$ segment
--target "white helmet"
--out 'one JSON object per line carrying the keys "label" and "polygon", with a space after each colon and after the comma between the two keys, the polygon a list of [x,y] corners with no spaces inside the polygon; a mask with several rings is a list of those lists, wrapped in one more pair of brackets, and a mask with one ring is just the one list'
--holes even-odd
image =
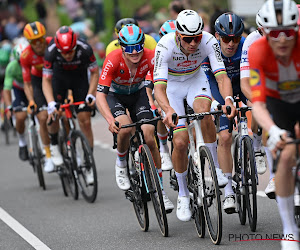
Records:
{"label": "white helmet", "polygon": [[[260,17],[261,25],[264,29],[267,28],[271,28],[291,26],[295,26],[295,29],[298,29],[297,21],[299,16],[298,9],[296,3],[292,0],[267,0],[261,8],[259,12]],[[282,23],[278,25],[278,21],[276,16],[276,12],[278,12],[282,14]]]}
{"label": "white helmet", "polygon": [[23,51],[29,44],[27,40],[25,41],[21,41],[16,45],[15,46],[13,50],[13,54],[14,58],[18,61],[19,60],[21,55]]}
{"label": "white helmet", "polygon": [[258,27],[258,28],[262,28],[262,23],[263,21],[260,13],[260,9],[256,15],[256,23]]}
{"label": "white helmet", "polygon": [[178,15],[176,20],[176,24],[177,30],[180,34],[192,36],[201,34],[204,26],[202,18],[200,17],[196,11],[192,10],[182,10]]}

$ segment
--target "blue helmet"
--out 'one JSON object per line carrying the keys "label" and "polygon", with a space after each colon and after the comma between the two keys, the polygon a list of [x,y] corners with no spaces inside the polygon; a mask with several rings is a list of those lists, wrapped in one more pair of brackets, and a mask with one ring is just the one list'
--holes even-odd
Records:
{"label": "blue helmet", "polygon": [[221,36],[241,36],[244,30],[244,25],[242,19],[238,16],[232,13],[225,13],[220,16],[217,19],[215,23],[215,29],[217,33]]}
{"label": "blue helmet", "polygon": [[143,44],[145,39],[145,37],[144,33],[139,27],[134,24],[127,24],[120,30],[118,38],[120,45],[123,46],[139,44]]}
{"label": "blue helmet", "polygon": [[159,31],[160,38],[161,37],[162,37],[167,34],[170,33],[175,32],[176,30],[176,21],[174,20],[167,20],[161,27]]}

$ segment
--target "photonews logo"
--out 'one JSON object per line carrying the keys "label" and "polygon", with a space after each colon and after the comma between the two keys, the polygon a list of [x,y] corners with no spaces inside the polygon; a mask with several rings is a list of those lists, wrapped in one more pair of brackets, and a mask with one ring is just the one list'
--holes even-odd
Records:
{"label": "photonews logo", "polygon": [[293,234],[269,233],[261,234],[259,233],[252,233],[248,234],[229,234],[229,241],[232,242],[252,241],[257,241],[276,240],[284,240],[295,241],[300,242],[300,241],[295,240],[296,236],[295,238]]}

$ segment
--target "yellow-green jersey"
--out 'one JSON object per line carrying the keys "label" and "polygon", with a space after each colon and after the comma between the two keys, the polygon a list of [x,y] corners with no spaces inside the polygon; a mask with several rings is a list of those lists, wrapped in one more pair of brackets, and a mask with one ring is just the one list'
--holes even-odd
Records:
{"label": "yellow-green jersey", "polygon": [[[155,40],[152,36],[145,34],[145,42],[144,47],[149,49],[154,50],[156,46],[157,42]],[[120,48],[120,46],[117,39],[113,41],[106,47],[106,56],[111,52],[115,50]]]}

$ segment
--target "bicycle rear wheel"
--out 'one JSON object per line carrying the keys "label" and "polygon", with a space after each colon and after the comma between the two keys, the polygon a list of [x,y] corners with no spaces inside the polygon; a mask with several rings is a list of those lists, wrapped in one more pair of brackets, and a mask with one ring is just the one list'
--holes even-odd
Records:
{"label": "bicycle rear wheel", "polygon": [[251,140],[249,137],[244,137],[242,141],[243,153],[243,160],[242,162],[244,171],[245,185],[245,195],[246,205],[248,213],[248,217],[251,231],[253,232],[256,230],[257,220],[257,198],[256,196],[257,188],[256,173],[254,159],[254,154],[252,145]]}
{"label": "bicycle rear wheel", "polygon": [[188,167],[188,172],[187,176],[188,186],[189,191],[193,194],[193,196],[191,200],[192,214],[192,218],[194,218],[195,225],[197,233],[200,238],[204,238],[205,236],[205,220],[203,208],[203,205],[199,206],[199,201],[198,180],[198,176],[199,172],[197,167],[197,172],[195,172],[195,166],[191,157],[189,158]]}
{"label": "bicycle rear wheel", "polygon": [[42,189],[45,190],[46,188],[42,167],[42,152],[40,146],[37,132],[33,126],[32,125],[31,130],[32,147],[33,153],[33,164],[37,174],[40,187],[44,188]]}
{"label": "bicycle rear wheel", "polygon": [[142,175],[140,167],[136,166],[134,158],[134,152],[130,150],[129,154],[128,155],[128,160],[127,171],[129,175],[129,177],[131,189],[127,191],[127,195],[129,195],[131,200],[133,204],[133,206],[138,222],[140,226],[141,230],[145,232],[148,231],[149,225],[149,216],[147,203],[147,199],[146,195],[147,195],[145,188],[144,183],[142,180]]}
{"label": "bicycle rear wheel", "polygon": [[239,138],[237,135],[234,140],[234,153],[233,158],[234,156],[234,162],[235,174],[233,178],[233,179],[236,183],[235,191],[236,195],[237,209],[238,214],[241,225],[245,225],[246,221],[246,210],[245,189],[242,181],[243,177],[244,179],[241,167],[241,163],[239,155],[240,153]]}
{"label": "bicycle rear wheel", "polygon": [[215,167],[210,150],[206,146],[202,146],[199,148],[201,167],[202,172],[203,190],[204,194],[203,201],[203,205],[205,218],[209,234],[212,241],[216,245],[220,244],[222,237],[222,213],[219,187],[216,175]]}
{"label": "bicycle rear wheel", "polygon": [[144,144],[144,145],[140,146],[141,165],[141,169],[144,170],[144,174],[145,174],[148,191],[150,194],[154,209],[160,229],[161,232],[164,237],[168,237],[168,226],[166,213],[163,200],[161,185],[151,152],[148,146]]}
{"label": "bicycle rear wheel", "polygon": [[75,176],[78,182],[82,194],[84,198],[87,202],[92,203],[96,200],[98,188],[97,176],[97,172],[95,163],[92,150],[85,136],[81,131],[76,130],[72,132],[71,137],[72,145],[74,154],[76,155],[75,159],[76,159],[74,166],[76,171],[77,177]]}
{"label": "bicycle rear wheel", "polygon": [[9,145],[10,144],[9,135],[10,126],[9,121],[7,118],[5,112],[4,115],[3,127],[5,135],[5,141],[6,145]]}

